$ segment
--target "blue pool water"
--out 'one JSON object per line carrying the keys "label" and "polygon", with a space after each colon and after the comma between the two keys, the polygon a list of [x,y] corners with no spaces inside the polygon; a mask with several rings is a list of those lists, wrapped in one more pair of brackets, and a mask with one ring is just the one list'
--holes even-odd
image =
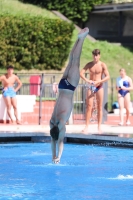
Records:
{"label": "blue pool water", "polygon": [[61,163],[56,165],[51,163],[51,151],[49,143],[18,143],[14,144],[0,144],[0,200],[8,199],[41,200],[84,200],[88,199],[105,200],[103,199],[112,200],[133,200],[133,150],[129,149],[124,149],[93,146],[87,145],[65,144],[64,152],[62,158]]}

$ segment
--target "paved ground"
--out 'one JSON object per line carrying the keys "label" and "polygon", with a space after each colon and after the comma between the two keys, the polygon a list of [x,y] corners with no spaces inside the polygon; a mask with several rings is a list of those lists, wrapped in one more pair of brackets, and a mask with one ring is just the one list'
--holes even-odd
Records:
{"label": "paved ground", "polygon": [[[10,135],[12,133],[17,134],[22,133],[26,133],[28,134],[33,133],[37,133],[38,135],[42,135],[44,134],[49,135],[49,126],[47,125],[9,125],[5,126],[0,126],[0,136],[5,135]],[[103,124],[102,127],[103,134],[133,134],[133,126],[123,126],[113,125]],[[66,129],[68,134],[81,134],[83,129],[84,127],[84,125],[66,125]],[[98,134],[97,127],[97,125],[95,124],[91,124],[89,127],[89,131],[87,134],[83,134],[81,135],[85,135]]]}
{"label": "paved ground", "polygon": [[[129,126],[118,126],[118,115],[117,117],[112,115],[112,116],[109,121],[102,125],[102,134],[98,134],[97,129],[97,124],[90,124],[89,131],[87,134],[82,134],[82,131],[84,127],[84,124],[68,125],[66,125],[66,138],[76,138],[80,139],[109,141],[120,142],[128,142],[133,144],[133,128],[132,124]],[[50,136],[49,133],[49,126],[47,125],[13,125],[7,124],[9,125],[1,125],[0,128],[0,139],[2,142],[2,138],[13,138],[32,137],[45,137]],[[133,116],[131,116],[131,121],[133,117]]]}

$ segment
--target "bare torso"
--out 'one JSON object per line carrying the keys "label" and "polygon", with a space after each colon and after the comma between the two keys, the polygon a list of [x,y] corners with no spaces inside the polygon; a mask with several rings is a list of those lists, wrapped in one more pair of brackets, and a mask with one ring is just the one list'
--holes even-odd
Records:
{"label": "bare torso", "polygon": [[4,88],[9,87],[13,87],[15,82],[16,82],[17,78],[17,76],[13,74],[10,76],[9,76],[6,74],[1,77],[2,81],[2,84]]}
{"label": "bare torso", "polygon": [[100,60],[98,63],[94,63],[93,60],[91,63],[90,61],[87,65],[87,67],[89,71],[90,76],[90,80],[97,81],[103,80],[102,79],[102,77],[104,73],[104,62],[103,64]]}

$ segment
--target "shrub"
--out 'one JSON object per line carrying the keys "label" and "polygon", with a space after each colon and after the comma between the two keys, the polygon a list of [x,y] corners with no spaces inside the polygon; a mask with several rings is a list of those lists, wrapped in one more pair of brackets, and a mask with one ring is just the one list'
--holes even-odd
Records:
{"label": "shrub", "polygon": [[2,68],[10,64],[15,65],[15,68],[19,70],[24,69],[30,69],[34,68],[42,70],[47,69],[56,69],[60,70],[63,66],[68,56],[68,53],[71,42],[72,33],[74,29],[73,24],[68,23],[64,21],[57,19],[48,19],[41,17],[28,17],[6,16],[2,15],[0,18],[0,67]]}

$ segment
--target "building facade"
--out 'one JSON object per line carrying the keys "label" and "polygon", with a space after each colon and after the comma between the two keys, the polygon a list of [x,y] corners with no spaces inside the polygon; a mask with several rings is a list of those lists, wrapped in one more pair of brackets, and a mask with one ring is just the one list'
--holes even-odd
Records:
{"label": "building facade", "polygon": [[95,6],[90,16],[89,20],[86,24],[90,29],[90,35],[96,39],[101,40],[106,40],[111,42],[115,42],[124,43],[133,44],[133,2],[129,3],[113,4],[102,5],[100,6]]}

